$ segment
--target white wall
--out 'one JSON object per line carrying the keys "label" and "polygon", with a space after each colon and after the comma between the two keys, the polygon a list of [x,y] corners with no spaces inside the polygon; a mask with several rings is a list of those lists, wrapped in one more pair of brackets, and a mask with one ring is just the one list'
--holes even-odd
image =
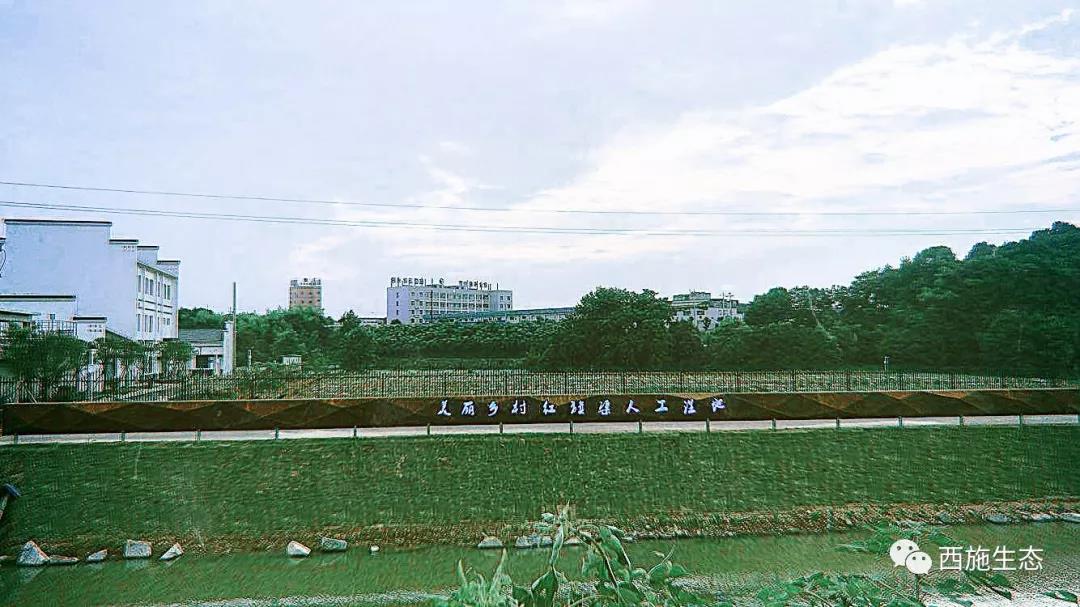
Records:
{"label": "white wall", "polygon": [[[387,287],[387,325],[396,319],[405,324],[422,322],[430,310],[434,314],[479,311],[504,311],[513,309],[512,290],[463,289],[437,285],[412,285]],[[413,306],[414,300],[419,300],[419,306]]]}
{"label": "white wall", "polygon": [[70,321],[77,313],[75,300],[55,300],[21,299],[16,300],[4,298],[0,303],[0,308],[11,311],[31,313],[35,315],[32,320],[49,320],[50,314],[55,315],[55,319],[59,321]]}
{"label": "white wall", "polygon": [[[0,281],[0,294],[68,294],[79,295],[85,292],[101,291],[99,272],[95,270],[109,265],[108,253],[109,223],[59,223],[53,222],[28,224],[5,222],[7,259]],[[86,299],[79,297],[77,313],[87,315],[105,315],[105,310],[95,307],[94,297]]]}
{"label": "white wall", "polygon": [[[9,220],[5,222],[7,262],[0,277],[0,294],[46,294],[75,295],[77,300],[73,316],[106,316],[109,330],[132,339],[151,340],[177,336],[178,278],[166,274],[178,274],[178,267],[171,265],[157,266],[157,247],[138,247],[134,241],[109,241],[111,224],[107,222],[71,222],[55,221],[25,222]],[[157,281],[171,282],[170,297],[145,297],[143,303],[155,317],[154,331],[141,331],[137,323],[139,311],[138,277],[142,258]],[[160,322],[160,317],[169,317],[169,322]],[[30,311],[39,311],[44,308],[38,307]]]}

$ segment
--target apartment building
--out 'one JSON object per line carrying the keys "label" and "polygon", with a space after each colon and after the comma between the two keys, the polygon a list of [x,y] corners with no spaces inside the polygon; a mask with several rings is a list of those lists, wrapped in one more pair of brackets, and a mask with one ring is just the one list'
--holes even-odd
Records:
{"label": "apartment building", "polygon": [[429,278],[393,277],[387,289],[386,323],[397,321],[403,324],[417,324],[437,315],[486,311],[501,312],[513,309],[513,294],[511,290],[498,288],[498,284],[482,281],[468,280],[450,284],[442,278]]}

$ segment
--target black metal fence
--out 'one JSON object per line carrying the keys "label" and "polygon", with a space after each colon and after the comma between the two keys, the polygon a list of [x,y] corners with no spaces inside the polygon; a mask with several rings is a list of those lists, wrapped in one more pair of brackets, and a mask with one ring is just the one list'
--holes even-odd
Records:
{"label": "black metal fence", "polygon": [[465,395],[567,395],[677,393],[842,392],[1067,388],[1080,388],[1080,379],[1027,377],[988,373],[981,374],[903,371],[818,371],[796,370],[770,371],[621,372],[537,372],[522,370],[374,370],[354,373],[336,372],[315,374],[239,373],[230,376],[188,375],[173,378],[145,377],[134,379],[110,379],[97,375],[82,375],[47,384],[0,378],[0,402],[71,401],[148,401],[300,398],[429,397]]}

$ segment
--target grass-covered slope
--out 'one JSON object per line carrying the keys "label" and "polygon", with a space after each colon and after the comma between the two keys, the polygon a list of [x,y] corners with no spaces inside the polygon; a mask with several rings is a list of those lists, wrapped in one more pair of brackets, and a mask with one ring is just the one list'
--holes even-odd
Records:
{"label": "grass-covered slope", "polygon": [[463,524],[492,529],[529,520],[559,503],[574,502],[580,516],[620,520],[642,516],[784,510],[807,506],[914,503],[955,504],[1080,496],[1080,476],[1073,467],[1080,458],[1080,426],[1041,427],[1031,426],[730,432],[552,436],[548,435],[256,441],[234,442],[21,445],[0,448],[0,481],[18,484],[24,496],[10,506],[0,527],[0,548],[7,551],[28,538],[82,548],[97,543],[115,544],[127,537],[181,538],[196,542],[257,544],[262,538],[382,525],[419,529]]}

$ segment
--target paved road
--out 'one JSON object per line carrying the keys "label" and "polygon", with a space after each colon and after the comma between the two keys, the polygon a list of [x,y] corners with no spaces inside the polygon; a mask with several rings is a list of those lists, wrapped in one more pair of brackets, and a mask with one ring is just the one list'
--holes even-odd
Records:
{"label": "paved road", "polygon": [[[18,444],[37,443],[144,441],[239,440],[271,440],[275,438],[274,430],[251,431],[205,431],[196,436],[196,432],[170,432],[128,433],[122,436],[118,433],[22,436],[18,437]],[[366,438],[425,435],[430,431],[424,427],[390,427],[385,428],[282,430],[276,434],[279,439],[307,438],[349,438],[353,437]],[[965,425],[1019,425],[1019,416],[938,417],[903,418],[903,427],[946,425],[957,426],[961,421]],[[638,432],[639,424],[632,422],[574,423],[572,432],[581,434]],[[643,422],[640,427],[643,432],[703,432],[707,430],[705,422]],[[468,426],[431,426],[430,435],[456,435],[495,434],[501,432],[498,425],[472,425]],[[507,434],[542,433],[569,433],[571,427],[565,423],[504,425],[501,431]],[[712,431],[756,430],[772,430],[771,421],[730,421],[710,423],[708,429]],[[1024,425],[1045,425],[1080,424],[1080,415],[1032,415],[1023,417]],[[777,420],[776,430],[836,428],[837,420]],[[897,427],[901,423],[897,418],[840,420],[840,428]],[[0,437],[0,446],[16,443],[15,436]]]}

